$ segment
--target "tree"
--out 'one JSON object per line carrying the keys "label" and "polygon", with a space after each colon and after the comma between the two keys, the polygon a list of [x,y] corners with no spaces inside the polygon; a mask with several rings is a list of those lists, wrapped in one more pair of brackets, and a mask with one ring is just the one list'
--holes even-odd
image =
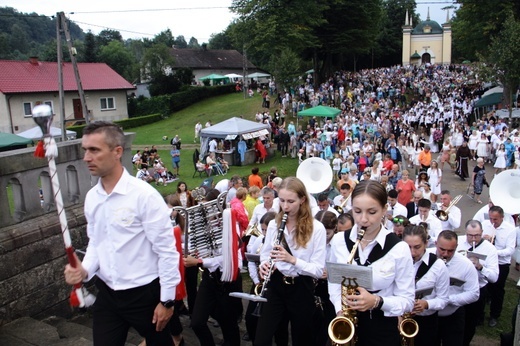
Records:
{"label": "tree", "polygon": [[289,89],[293,85],[295,80],[301,73],[301,59],[299,55],[292,51],[288,48],[286,48],[281,51],[279,55],[273,55],[271,59],[268,67],[275,79],[277,86],[277,90],[283,90],[283,88]]}
{"label": "tree", "polygon": [[188,48],[200,48],[200,46],[197,39],[195,37],[191,37],[188,44]]}
{"label": "tree", "polygon": [[460,61],[467,60],[475,61],[477,58],[477,52],[487,55],[486,51],[489,46],[491,41],[491,37],[496,36],[500,31],[504,22],[504,18],[511,12],[515,14],[516,18],[520,18],[520,6],[518,0],[487,1],[473,0],[458,0],[461,6],[456,12],[456,16],[452,22],[453,48],[453,58]]}
{"label": "tree", "polygon": [[115,40],[113,40],[106,45],[101,47],[99,53],[99,61],[104,62],[126,79],[131,82],[132,82],[139,77],[132,75],[132,66],[135,62],[133,55],[124,47],[122,42]]}
{"label": "tree", "polygon": [[226,28],[226,30],[220,33],[216,34],[212,34],[209,40],[209,48],[212,49],[227,49],[225,50],[233,49],[231,38],[229,36]]}
{"label": "tree", "polygon": [[154,36],[153,41],[152,39],[153,44],[163,44],[167,46],[167,47],[171,47],[175,44],[175,40],[170,29],[166,29],[168,30],[163,31],[158,34]]}
{"label": "tree", "polygon": [[11,33],[10,46],[12,50],[17,50],[22,53],[26,53],[28,51],[29,47],[28,37],[27,37],[26,33],[19,24],[14,24],[11,28]]}
{"label": "tree", "polygon": [[174,42],[175,48],[183,49],[188,47],[187,43],[184,37],[185,36],[180,35],[179,37],[178,35]]}
{"label": "tree", "polygon": [[98,60],[98,47],[97,47],[95,35],[89,30],[85,36],[84,44],[83,61],[91,63],[99,61]]}
{"label": "tree", "polygon": [[487,56],[481,56],[481,59],[484,63],[484,73],[491,73],[492,76],[500,81],[504,87],[504,93],[505,103],[508,105],[511,119],[513,104],[513,94],[518,88],[520,84],[520,52],[520,21],[515,19],[513,13],[510,13],[504,23],[503,28],[496,36],[492,37]]}
{"label": "tree", "polygon": [[106,29],[100,32],[97,36],[97,46],[100,48],[107,45],[112,41],[124,42],[122,36],[119,31],[116,30]]}

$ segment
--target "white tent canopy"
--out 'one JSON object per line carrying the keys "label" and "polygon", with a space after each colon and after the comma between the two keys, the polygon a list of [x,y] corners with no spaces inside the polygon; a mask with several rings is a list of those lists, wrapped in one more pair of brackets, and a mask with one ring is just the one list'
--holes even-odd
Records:
{"label": "white tent canopy", "polygon": [[[35,126],[35,127],[17,134],[19,136],[35,140],[41,139],[43,135],[41,128],[39,126]],[[62,130],[56,127],[52,127],[51,126],[50,131],[51,136],[56,138],[60,138],[62,134]],[[77,134],[74,131],[66,130],[66,135],[68,139],[75,139]]]}
{"label": "white tent canopy", "polygon": [[232,78],[243,78],[243,76],[235,73],[229,73],[231,74],[226,74],[225,76],[231,79]]}
{"label": "white tent canopy", "polygon": [[204,157],[205,153],[207,152],[209,140],[212,138],[233,140],[232,139],[241,139],[235,137],[239,137],[246,139],[256,138],[262,136],[267,136],[271,127],[267,124],[260,123],[236,117],[231,118],[209,127],[201,130],[201,145],[200,149],[201,157]]}
{"label": "white tent canopy", "polygon": [[258,72],[257,72],[247,75],[247,78],[266,78],[270,77],[270,74]]}
{"label": "white tent canopy", "polygon": [[496,93],[503,93],[503,87],[499,86],[497,86],[495,87],[490,89],[483,93],[482,97]]}
{"label": "white tent canopy", "polygon": [[250,134],[264,129],[268,130],[270,126],[266,124],[251,121],[236,117],[233,117],[224,121],[209,127],[201,130],[201,137],[220,138],[224,139],[229,135],[237,135]]}

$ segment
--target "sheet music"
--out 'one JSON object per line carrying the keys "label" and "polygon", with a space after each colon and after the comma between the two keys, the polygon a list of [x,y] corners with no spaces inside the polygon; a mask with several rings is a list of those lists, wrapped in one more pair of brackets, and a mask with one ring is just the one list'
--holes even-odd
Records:
{"label": "sheet music", "polygon": [[260,261],[260,256],[259,254],[249,253],[245,253],[246,259],[250,262],[255,262],[259,263]]}
{"label": "sheet music", "polygon": [[462,287],[461,286],[466,282],[457,278],[451,277],[450,277],[450,286]]}
{"label": "sheet music", "polygon": [[486,260],[487,256],[487,255],[474,252],[469,251],[467,252],[467,256],[468,258],[473,257],[475,257],[479,259],[480,260]]}
{"label": "sheet music", "polygon": [[429,287],[425,288],[418,290],[415,291],[415,299],[421,299],[426,296],[430,295],[433,291],[434,287]]}
{"label": "sheet music", "polygon": [[326,263],[328,279],[331,283],[341,284],[345,278],[355,279],[357,285],[364,288],[368,290],[372,290],[373,283],[372,268],[370,267],[360,266],[356,265],[339,263],[328,262]]}

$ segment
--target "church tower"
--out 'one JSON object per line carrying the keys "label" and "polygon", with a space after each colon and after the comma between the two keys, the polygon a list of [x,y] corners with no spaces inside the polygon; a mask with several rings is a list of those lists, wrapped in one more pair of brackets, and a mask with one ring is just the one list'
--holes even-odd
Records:
{"label": "church tower", "polygon": [[403,32],[402,47],[402,66],[406,66],[410,64],[411,39],[411,33],[413,28],[412,25],[412,18],[411,14],[410,17],[407,9],[406,11],[405,18],[405,23],[402,27]]}

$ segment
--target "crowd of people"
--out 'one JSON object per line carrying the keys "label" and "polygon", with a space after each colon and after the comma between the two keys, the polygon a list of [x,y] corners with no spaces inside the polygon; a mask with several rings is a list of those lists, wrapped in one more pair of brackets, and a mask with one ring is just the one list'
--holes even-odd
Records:
{"label": "crowd of people", "polygon": [[[226,345],[240,345],[241,338],[257,345],[288,345],[289,334],[293,345],[326,345],[329,341],[328,325],[337,316],[343,316],[354,324],[356,345],[400,345],[404,336],[397,327],[402,320],[412,318],[418,326],[415,345],[469,345],[478,325],[485,323],[494,328],[502,314],[506,283],[520,230],[515,225],[515,219],[490,200],[470,220],[462,220],[462,212],[453,202],[452,192],[443,187],[444,175],[455,174],[469,181],[473,198],[480,204],[484,186],[488,186],[484,164],[492,162],[497,174],[502,170],[516,167],[520,136],[491,112],[481,119],[471,122],[472,106],[482,90],[467,66],[423,66],[406,68],[400,67],[336,74],[316,90],[308,83],[278,100],[279,116],[271,117],[267,111],[257,118],[271,125],[282,155],[301,158],[320,157],[330,162],[339,195],[332,199],[327,191],[311,197],[303,181],[295,177],[279,177],[274,166],[265,180],[260,177],[258,167],[253,167],[246,183],[237,174],[214,185],[204,182],[204,197],[196,200],[184,182],[179,182],[176,193],[167,197],[160,207],[161,218],[152,230],[143,217],[130,222],[126,215],[115,214],[122,226],[130,223],[144,240],[146,253],[121,260],[129,268],[136,260],[139,280],[120,281],[107,247],[112,241],[120,247],[135,240],[106,239],[106,227],[119,229],[119,223],[95,222],[101,208],[92,209],[104,193],[109,196],[120,180],[131,179],[114,159],[113,169],[96,171],[101,179],[96,191],[89,194],[85,207],[91,241],[84,262],[75,268],[67,266],[64,277],[71,285],[98,276],[102,293],[98,298],[94,320],[94,334],[100,345],[117,339],[132,326],[152,345],[179,345],[183,343],[178,314],[184,310],[191,316],[191,325],[201,345],[216,344],[206,323],[211,316],[222,330]],[[189,232],[175,206],[186,208],[215,199],[223,192],[234,222],[230,230],[240,241],[233,246],[231,256],[246,264],[254,289],[257,284],[267,302],[251,301],[245,312],[247,335],[240,335],[238,323],[244,313],[240,300],[228,294],[242,290],[242,276],[235,272],[230,279],[224,279],[225,255],[203,258],[164,250],[165,236],[170,245],[182,242],[182,233],[176,242],[171,227],[179,225],[178,232]],[[320,123],[312,118],[304,130],[287,119],[295,103],[334,105],[342,110],[338,116]],[[138,296],[142,286],[155,291],[138,320],[117,302],[121,295]],[[122,145],[98,136],[106,130],[87,129],[83,140],[88,160],[96,161],[93,139],[106,141],[107,150],[122,151]],[[369,283],[357,284],[354,275],[362,269],[372,277]],[[136,183],[148,199],[157,197],[143,185]],[[161,246],[158,250],[152,241],[159,233]],[[144,256],[153,270],[146,276]],[[139,206],[134,195],[126,203]],[[132,270],[123,270],[121,275],[131,278]],[[489,316],[485,316],[485,306],[490,303]],[[124,321],[114,330],[115,320]],[[170,266],[167,271],[162,265],[167,260]],[[342,331],[333,337],[344,338]],[[142,155],[135,162],[144,163]],[[167,342],[165,332],[172,337]],[[474,163],[471,176],[469,165]]]}

